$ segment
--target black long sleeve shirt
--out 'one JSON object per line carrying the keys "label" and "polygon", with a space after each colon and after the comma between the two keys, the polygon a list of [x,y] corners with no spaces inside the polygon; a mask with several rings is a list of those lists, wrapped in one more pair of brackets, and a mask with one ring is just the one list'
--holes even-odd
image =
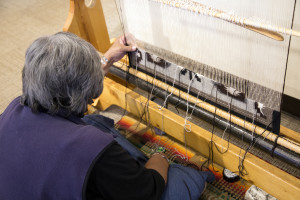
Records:
{"label": "black long sleeve shirt", "polygon": [[134,200],[160,199],[165,187],[165,183],[163,178],[157,171],[146,168],[130,156],[127,151],[122,148],[117,142],[108,147],[96,162],[92,170],[88,180],[86,194],[87,200],[109,199],[111,200],[115,199]]}

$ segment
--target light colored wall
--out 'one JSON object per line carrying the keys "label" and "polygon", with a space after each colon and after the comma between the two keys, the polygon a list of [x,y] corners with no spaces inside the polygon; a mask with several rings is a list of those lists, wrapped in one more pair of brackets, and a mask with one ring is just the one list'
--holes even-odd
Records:
{"label": "light colored wall", "polygon": [[[285,94],[300,99],[300,38],[298,37],[292,37],[290,51],[289,59],[288,64],[287,73],[285,90]],[[294,24],[293,29],[296,30],[300,31],[300,2],[298,1],[296,6],[296,10],[294,18]]]}

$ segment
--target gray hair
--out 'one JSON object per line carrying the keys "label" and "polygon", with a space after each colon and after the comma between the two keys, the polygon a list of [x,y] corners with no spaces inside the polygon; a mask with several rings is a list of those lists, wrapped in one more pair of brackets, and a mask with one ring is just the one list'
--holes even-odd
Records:
{"label": "gray hair", "polygon": [[87,104],[92,102],[92,99],[97,97],[101,94],[103,87],[103,71],[101,65],[101,60],[95,48],[89,43],[73,34],[65,32],[60,32],[54,35],[39,38],[32,43],[26,51],[25,64],[22,74],[23,88],[23,94],[21,97],[21,104],[29,106],[33,112],[45,111],[51,114],[55,114],[62,111],[68,115],[73,114],[82,116],[87,109]]}

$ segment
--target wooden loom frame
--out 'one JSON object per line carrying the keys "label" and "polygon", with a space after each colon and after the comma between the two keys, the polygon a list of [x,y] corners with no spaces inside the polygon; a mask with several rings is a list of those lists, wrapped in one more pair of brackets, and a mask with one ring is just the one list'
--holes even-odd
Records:
{"label": "wooden loom frame", "polygon": [[[101,1],[97,0],[92,8],[85,7],[84,0],[70,0],[70,6],[69,13],[62,31],[68,31],[74,33],[93,44],[96,49],[103,53],[108,50],[111,45],[102,8]],[[296,199],[300,192],[300,180],[293,176],[283,171],[261,159],[249,153],[244,161],[244,165],[248,173],[244,178],[279,199]],[[140,116],[143,111],[148,99],[125,87],[120,80],[110,76],[110,78],[105,77],[104,84],[104,89],[102,95],[97,99],[93,105],[104,110],[112,105],[117,105],[127,110],[137,116]],[[151,124],[158,128],[163,128],[166,133],[184,143],[184,119],[168,110],[164,109],[160,110],[158,105],[149,100],[149,112]],[[198,151],[203,155],[208,156],[208,150],[207,146],[211,138],[210,132],[190,122],[192,126],[192,131],[186,134],[186,141],[187,145]],[[214,151],[214,161],[220,165],[225,167],[232,171],[237,171],[237,168],[239,160],[240,148],[232,144],[226,154],[221,154],[217,151]],[[214,141],[219,148],[228,144],[223,140],[218,136],[214,136]],[[294,133],[283,126],[285,134]],[[121,67],[122,64],[116,63],[115,65]],[[241,153],[243,156],[244,149]]]}

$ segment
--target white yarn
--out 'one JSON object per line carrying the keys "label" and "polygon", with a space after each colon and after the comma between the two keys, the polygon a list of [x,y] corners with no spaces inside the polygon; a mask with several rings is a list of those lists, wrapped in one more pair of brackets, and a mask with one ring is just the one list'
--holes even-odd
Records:
{"label": "white yarn", "polygon": [[188,94],[187,99],[187,107],[185,119],[184,130],[187,132],[191,132],[191,124],[187,123],[193,118],[190,116],[188,116],[188,112],[189,108],[188,109],[189,103],[189,99],[190,93],[189,95],[191,85],[193,81],[196,76],[196,72],[190,81],[188,87],[187,96]]}
{"label": "white yarn", "polygon": [[161,110],[165,107],[168,99],[173,93],[175,91],[175,87],[174,87],[176,79],[177,73],[177,71],[179,67],[178,64],[174,73],[174,77],[172,85],[172,90],[170,94],[168,94],[164,101],[163,105],[158,108]]}

